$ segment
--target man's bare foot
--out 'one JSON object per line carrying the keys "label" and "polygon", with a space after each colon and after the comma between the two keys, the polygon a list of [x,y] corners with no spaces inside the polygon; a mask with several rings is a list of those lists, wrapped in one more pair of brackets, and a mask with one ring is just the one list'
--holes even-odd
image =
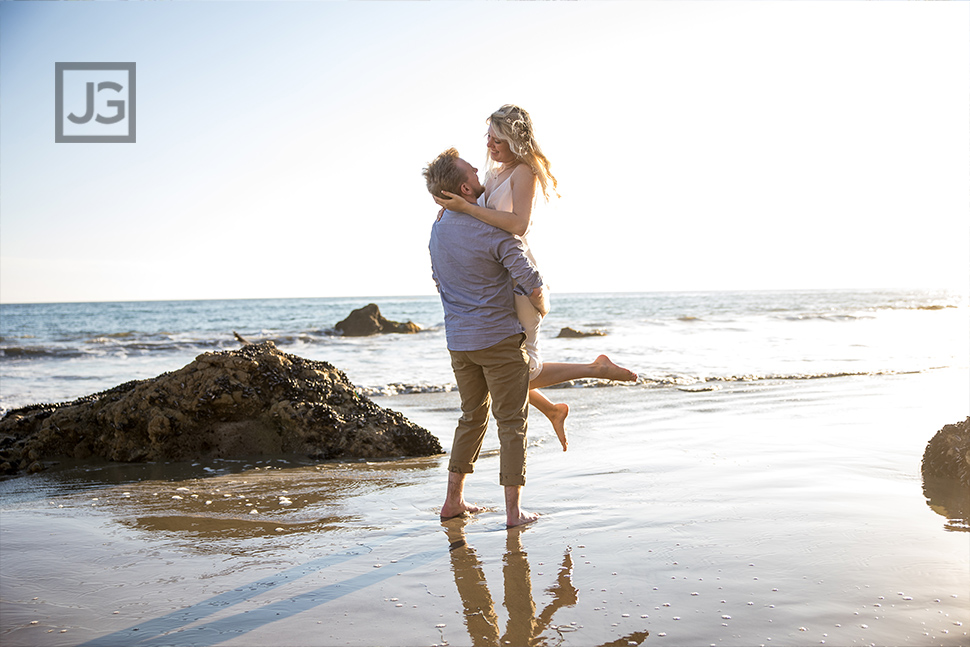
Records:
{"label": "man's bare foot", "polygon": [[467,514],[475,514],[480,512],[485,509],[462,501],[456,504],[451,504],[447,502],[442,508],[440,514],[440,520],[445,521],[464,516]]}
{"label": "man's bare foot", "polygon": [[507,515],[507,528],[511,528],[531,523],[537,520],[539,516],[537,513],[530,513],[519,510],[517,514],[514,513]]}
{"label": "man's bare foot", "polygon": [[565,424],[565,420],[568,415],[569,411],[568,405],[564,403],[554,405],[552,414],[547,417],[552,425],[562,445],[563,451],[567,451],[568,444],[566,435]]}
{"label": "man's bare foot", "polygon": [[599,355],[593,363],[600,378],[618,381],[636,381],[638,377],[637,374],[630,370],[619,366],[614,363],[606,355]]}

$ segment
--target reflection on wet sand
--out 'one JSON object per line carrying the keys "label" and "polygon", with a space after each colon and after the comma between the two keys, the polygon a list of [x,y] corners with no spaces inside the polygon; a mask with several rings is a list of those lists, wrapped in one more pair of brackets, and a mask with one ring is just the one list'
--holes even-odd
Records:
{"label": "reflection on wet sand", "polygon": [[182,536],[209,539],[227,539],[263,536],[274,534],[278,535],[311,532],[324,532],[337,529],[348,520],[342,518],[322,519],[316,522],[300,523],[291,523],[275,521],[250,521],[246,519],[199,516],[173,515],[169,516],[142,517],[135,520],[124,520],[122,524],[135,529],[150,532],[177,533]]}
{"label": "reflection on wet sand", "polygon": [[927,500],[927,505],[935,512],[945,518],[944,529],[950,531],[970,531],[970,491],[956,479],[931,476],[923,473],[923,493]]}
{"label": "reflection on wet sand", "polygon": [[[451,565],[456,585],[463,604],[465,623],[473,646],[480,647],[506,645],[540,647],[549,643],[551,636],[543,636],[550,628],[556,633],[555,642],[561,642],[563,632],[576,630],[572,627],[552,625],[553,616],[562,608],[575,606],[578,602],[578,591],[572,582],[573,563],[569,549],[565,549],[556,582],[546,590],[553,600],[538,614],[532,594],[531,573],[527,555],[522,546],[521,536],[529,527],[512,528],[507,532],[506,549],[503,559],[504,604],[509,615],[505,633],[501,634],[498,618],[482,565],[475,550],[467,541],[465,530],[467,519],[458,518],[443,523],[449,543]],[[647,638],[648,631],[633,632],[603,647],[637,645]]]}
{"label": "reflection on wet sand", "polygon": [[428,473],[437,464],[424,459],[392,463],[317,464],[282,468],[267,464],[247,467],[243,471],[190,477],[174,470],[185,469],[179,465],[166,471],[155,466],[151,474],[155,478],[117,484],[89,484],[57,499],[61,507],[92,507],[111,514],[123,526],[152,534],[163,533],[177,540],[190,539],[185,545],[195,552],[204,552],[207,545],[198,543],[199,539],[218,541],[276,537],[359,528],[362,518],[352,503],[358,497],[381,496],[407,482],[399,472]]}

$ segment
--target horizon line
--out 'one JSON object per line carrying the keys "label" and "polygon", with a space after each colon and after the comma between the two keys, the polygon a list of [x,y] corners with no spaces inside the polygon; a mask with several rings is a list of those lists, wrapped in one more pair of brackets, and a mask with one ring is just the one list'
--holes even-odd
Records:
{"label": "horizon line", "polygon": [[[970,285],[962,287],[954,286],[878,286],[775,288],[685,289],[661,289],[641,291],[569,292],[555,292],[554,295],[589,296],[668,294],[757,293],[827,292],[868,291],[942,291],[970,298]],[[124,299],[62,301],[20,301],[8,302],[0,300],[0,306],[43,305],[117,304],[132,303],[161,303],[223,301],[312,300],[321,299],[348,300],[430,298],[437,297],[437,293],[370,295],[356,295],[281,297],[260,296],[256,297],[207,297],[185,298]]]}

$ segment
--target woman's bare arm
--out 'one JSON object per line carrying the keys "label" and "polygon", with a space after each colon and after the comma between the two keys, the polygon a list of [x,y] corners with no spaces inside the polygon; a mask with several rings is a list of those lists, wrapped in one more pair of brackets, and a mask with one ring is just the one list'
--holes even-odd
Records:
{"label": "woman's bare arm", "polygon": [[523,236],[528,231],[531,219],[531,214],[535,193],[535,178],[528,166],[520,163],[512,172],[511,185],[513,205],[513,210],[509,212],[491,209],[470,203],[461,196],[446,191],[442,192],[447,198],[434,197],[435,201],[444,208],[468,214],[486,223],[518,236]]}
{"label": "woman's bare arm", "polygon": [[534,308],[544,317],[549,314],[549,305],[547,297],[548,290],[544,285],[534,289],[532,293],[529,295],[529,299]]}

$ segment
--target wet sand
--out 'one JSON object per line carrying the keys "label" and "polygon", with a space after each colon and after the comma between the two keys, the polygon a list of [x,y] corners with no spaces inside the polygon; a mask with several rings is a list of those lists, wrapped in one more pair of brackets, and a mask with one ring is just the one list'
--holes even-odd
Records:
{"label": "wet sand", "polygon": [[[304,464],[276,460],[66,469],[1,482],[0,643],[6,645],[630,645],[964,645],[970,643],[970,533],[956,530],[966,522],[940,514],[947,502],[925,500],[919,468],[923,447],[937,429],[967,416],[969,386],[965,372],[942,371],[929,374],[727,384],[709,393],[630,387],[548,390],[550,398],[570,404],[570,450],[565,453],[541,416],[533,417],[525,508],[542,513],[538,523],[506,531],[493,432],[466,491],[469,499],[490,508],[483,514],[442,524],[436,516],[444,494],[446,457],[366,464]],[[457,396],[453,392],[377,399],[439,435],[447,448],[456,416]]]}

